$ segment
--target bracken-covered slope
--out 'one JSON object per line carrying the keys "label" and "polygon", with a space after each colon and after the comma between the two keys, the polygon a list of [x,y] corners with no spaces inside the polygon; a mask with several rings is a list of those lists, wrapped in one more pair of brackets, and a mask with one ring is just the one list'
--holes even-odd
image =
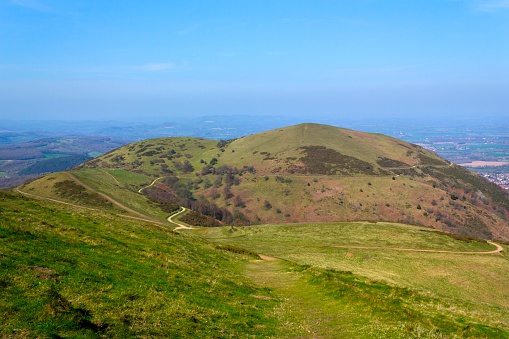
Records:
{"label": "bracken-covered slope", "polygon": [[[201,213],[211,215],[227,223],[270,223],[368,220],[369,221],[389,221],[423,225],[460,234],[485,238],[509,240],[509,197],[504,190],[461,167],[444,160],[434,153],[421,147],[387,136],[316,124],[301,124],[226,141],[220,141],[190,138],[164,138],[147,140],[127,145],[86,163],[80,170],[129,171],[147,177],[147,182],[159,177],[163,177],[143,193],[159,203],[165,200],[191,207]],[[140,186],[126,188],[134,190]]]}

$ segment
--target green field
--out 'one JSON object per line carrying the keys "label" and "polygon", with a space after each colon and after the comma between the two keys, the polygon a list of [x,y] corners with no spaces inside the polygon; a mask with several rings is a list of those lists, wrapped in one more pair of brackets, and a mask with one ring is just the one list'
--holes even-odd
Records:
{"label": "green field", "polygon": [[199,239],[175,233],[165,228],[96,211],[24,198],[0,191],[1,224],[0,230],[0,337],[28,338],[75,337],[85,338],[106,337],[124,338],[128,337],[215,338],[236,338],[277,336],[278,330],[274,310],[277,300],[253,296],[267,296],[268,289],[257,287],[241,274],[237,259],[242,260],[242,256],[219,250]]}

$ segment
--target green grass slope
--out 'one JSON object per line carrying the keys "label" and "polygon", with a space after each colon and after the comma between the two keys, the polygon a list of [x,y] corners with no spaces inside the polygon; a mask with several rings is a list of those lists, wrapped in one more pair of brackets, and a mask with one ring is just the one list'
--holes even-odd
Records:
{"label": "green grass slope", "polygon": [[[450,338],[509,337],[509,326],[505,317],[508,305],[487,298],[483,303],[472,303],[463,295],[455,296],[382,281],[383,276],[398,257],[391,253],[367,257],[382,263],[375,278],[346,271],[327,253],[337,241],[374,245],[381,236],[387,239],[387,245],[416,246],[449,250],[476,251],[490,249],[486,244],[458,242],[447,237],[396,225],[367,230],[348,225],[331,227],[325,224],[321,237],[309,229],[317,225],[270,227],[200,229],[194,231],[213,240],[214,244],[197,237],[173,232],[156,224],[129,219],[104,211],[93,210],[47,201],[29,199],[16,194],[0,191],[0,337],[91,337],[252,338],[374,338]],[[507,265],[507,257],[491,257],[493,267]],[[255,253],[278,255],[283,260],[260,260]],[[360,250],[354,257],[342,256],[347,260],[361,256]],[[453,273],[459,273],[459,269],[450,264]],[[470,291],[470,296],[475,299],[475,291]],[[497,297],[504,298],[503,289]],[[357,265],[351,264],[351,272]]]}
{"label": "green grass slope", "polygon": [[260,133],[235,140],[229,144],[227,149],[222,157],[221,162],[238,166],[246,164],[258,165],[260,162],[273,165],[265,168],[268,173],[272,173],[280,167],[279,171],[283,172],[289,170],[284,165],[300,159],[306,153],[304,147],[321,146],[340,153],[345,156],[352,157],[360,160],[375,168],[381,167],[376,163],[380,159],[389,158],[402,162],[404,166],[412,166],[419,162],[419,154],[431,157],[445,165],[446,162],[419,147],[383,135],[366,133],[324,125],[314,124],[301,124],[298,125]]}
{"label": "green grass slope", "polygon": [[155,225],[119,217],[115,215],[48,202],[28,199],[10,193],[0,192],[0,337],[63,337],[165,337],[224,338],[269,337],[277,334],[276,319],[273,310],[276,300],[254,296],[267,296],[268,290],[256,287],[239,273],[238,265],[233,256],[198,239],[181,235]]}
{"label": "green grass slope", "polygon": [[148,186],[152,179],[144,175],[121,170],[90,169],[86,168],[79,171],[56,173],[37,179],[18,188],[22,192],[45,198],[53,199],[91,208],[114,211],[118,213],[165,222],[168,214],[164,212],[140,193],[139,188]]}

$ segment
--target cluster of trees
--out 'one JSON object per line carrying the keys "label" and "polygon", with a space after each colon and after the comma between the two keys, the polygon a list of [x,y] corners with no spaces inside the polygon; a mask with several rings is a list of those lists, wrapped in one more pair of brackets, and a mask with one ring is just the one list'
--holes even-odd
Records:
{"label": "cluster of trees", "polygon": [[208,165],[207,164],[202,168],[201,175],[205,176],[210,174],[215,175],[227,175],[231,177],[234,177],[238,175],[242,176],[242,175],[246,173],[251,173],[253,174],[257,172],[253,166],[245,166],[239,170],[238,168],[225,165],[221,165],[217,167],[213,167],[217,164],[217,159],[213,158]]}
{"label": "cluster of trees", "polygon": [[275,178],[276,182],[289,184],[292,183],[292,179],[288,178],[284,178],[283,176],[276,176]]}
{"label": "cluster of trees", "polygon": [[[238,196],[234,196],[231,190],[231,186],[236,186],[240,184],[240,177],[246,173],[256,173],[254,166],[245,166],[241,169],[224,165],[219,166],[216,168],[209,165],[204,166],[202,172],[202,176],[212,175],[216,175],[215,179],[212,182],[207,176],[202,180],[204,190],[212,187],[211,194],[211,198],[215,200],[223,196],[224,199],[228,200],[233,198],[233,203],[235,207],[243,208],[246,206],[243,200]],[[221,192],[217,189],[223,187]]]}
{"label": "cluster of trees", "polygon": [[194,211],[191,211],[184,216],[180,218],[180,220],[190,225],[200,226],[215,227],[223,225],[219,221],[214,218]]}
{"label": "cluster of trees", "polygon": [[159,182],[165,186],[162,187],[158,185],[143,190],[143,193],[151,200],[162,206],[162,204],[171,204],[185,207],[200,214],[211,217],[225,224],[236,225],[249,225],[249,221],[241,212],[236,210],[232,213],[228,209],[219,207],[215,204],[210,202],[204,196],[199,199],[195,199],[191,191],[192,181],[186,184],[181,181],[175,175],[170,175]]}
{"label": "cluster of trees", "polygon": [[194,168],[190,162],[187,159],[182,162],[173,162],[174,165],[177,170],[181,173],[190,173],[194,171]]}

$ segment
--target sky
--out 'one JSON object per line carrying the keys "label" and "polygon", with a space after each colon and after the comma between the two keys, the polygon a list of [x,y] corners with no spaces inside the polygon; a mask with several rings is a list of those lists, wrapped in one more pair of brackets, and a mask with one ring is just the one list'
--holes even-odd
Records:
{"label": "sky", "polygon": [[455,117],[509,117],[509,0],[234,0],[195,1],[71,0],[0,0],[0,119],[40,120],[63,119],[88,120],[131,120],[212,115],[276,115],[318,119],[340,117],[374,118]]}

